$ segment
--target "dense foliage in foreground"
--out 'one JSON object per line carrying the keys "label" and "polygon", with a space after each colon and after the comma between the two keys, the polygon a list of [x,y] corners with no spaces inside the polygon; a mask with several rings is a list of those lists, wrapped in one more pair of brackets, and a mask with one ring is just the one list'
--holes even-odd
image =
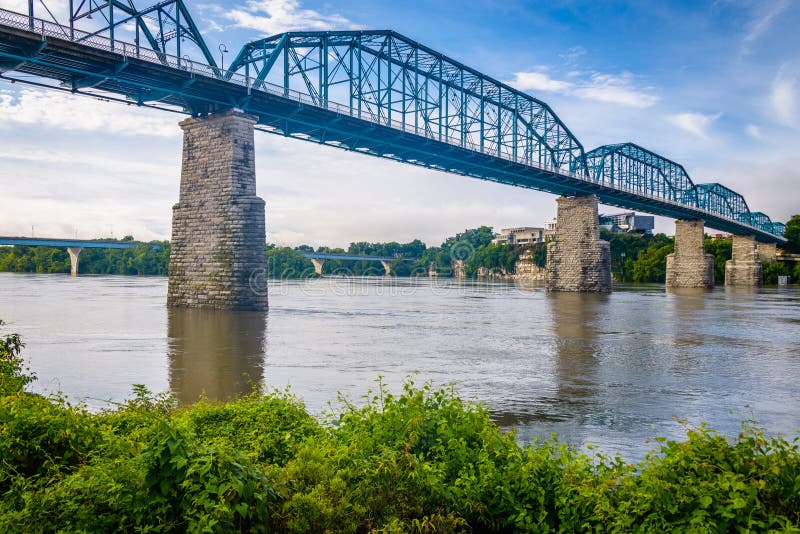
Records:
{"label": "dense foliage in foreground", "polygon": [[638,465],[603,456],[590,457],[553,440],[520,447],[513,435],[500,432],[483,407],[464,402],[452,391],[418,387],[409,381],[400,395],[392,395],[382,386],[359,407],[343,401],[341,410],[320,420],[309,415],[300,401],[286,393],[253,394],[235,402],[177,408],[167,397],[154,397],[139,385],[132,399],[116,409],[95,414],[63,400],[24,392],[26,377],[19,354],[20,340],[14,336],[0,340],[0,368],[3,374],[0,402],[0,532],[54,531],[229,532],[359,532],[660,531],[675,529],[698,531],[800,530],[800,453],[797,442],[767,437],[749,426],[733,441],[703,427],[688,430],[686,442],[660,440],[661,446]]}

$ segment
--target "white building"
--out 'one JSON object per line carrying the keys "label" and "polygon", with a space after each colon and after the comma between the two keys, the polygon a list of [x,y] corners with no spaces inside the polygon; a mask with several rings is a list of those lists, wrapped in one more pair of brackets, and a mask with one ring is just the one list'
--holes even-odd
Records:
{"label": "white building", "polygon": [[514,228],[501,229],[500,233],[496,235],[492,242],[496,244],[521,245],[526,245],[543,242],[546,229],[534,227],[518,227]]}

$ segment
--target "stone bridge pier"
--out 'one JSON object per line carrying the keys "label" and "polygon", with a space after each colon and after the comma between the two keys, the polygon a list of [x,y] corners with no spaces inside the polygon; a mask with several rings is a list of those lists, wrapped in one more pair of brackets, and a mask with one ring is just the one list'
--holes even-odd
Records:
{"label": "stone bridge pier", "polygon": [[759,258],[757,250],[757,244],[754,236],[733,236],[732,247],[732,259],[726,262],[725,275],[725,286],[743,286],[760,287],[763,283],[763,277],[762,264]]}
{"label": "stone bridge pier", "polygon": [[713,255],[705,253],[704,244],[704,220],[676,220],[675,249],[674,253],[667,256],[666,271],[666,288],[714,288],[714,268]]}
{"label": "stone bridge pier", "polygon": [[235,110],[226,112],[183,120],[180,125],[184,132],[181,180],[179,201],[173,208],[172,240],[169,269],[168,305],[175,306],[241,310],[267,310],[265,202],[256,195],[254,148],[254,128],[257,118]]}
{"label": "stone bridge pier", "polygon": [[82,247],[68,247],[67,252],[69,256],[71,265],[71,270],[70,272],[71,276],[78,276],[79,261],[79,257],[82,251]]}
{"label": "stone bridge pier", "polygon": [[757,243],[757,250],[758,256],[761,262],[773,262],[777,260],[777,247],[776,243]]}
{"label": "stone bridge pier", "polygon": [[385,270],[385,275],[390,277],[391,273],[391,262],[383,260],[380,261],[382,265]]}
{"label": "stone bridge pier", "polygon": [[599,239],[598,206],[598,197],[592,195],[577,197],[561,197],[557,199],[558,207],[556,233],[555,239],[547,245],[546,278],[546,290],[551,291],[586,292],[607,293],[611,291],[610,246],[608,242]]}
{"label": "stone bridge pier", "polygon": [[312,258],[310,259],[313,265],[316,274],[322,276],[323,272],[323,268],[325,261],[324,259]]}

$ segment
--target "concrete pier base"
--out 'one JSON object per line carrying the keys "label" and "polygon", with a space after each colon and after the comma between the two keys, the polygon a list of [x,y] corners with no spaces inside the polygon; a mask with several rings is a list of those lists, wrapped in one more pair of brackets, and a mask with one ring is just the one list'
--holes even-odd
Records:
{"label": "concrete pier base", "polygon": [[265,202],[256,195],[254,151],[254,125],[258,120],[237,110],[199,118],[189,118],[180,123],[184,136],[181,182],[179,203],[174,206],[168,288],[168,305],[177,306],[240,310],[267,310],[265,238]]}
{"label": "concrete pier base", "polygon": [[381,260],[381,263],[385,271],[385,276],[390,276],[391,274],[391,263],[387,261]]}
{"label": "concrete pier base", "polygon": [[558,207],[556,237],[547,245],[546,279],[546,290],[551,291],[584,292],[607,293],[611,291],[610,246],[608,242],[599,239],[598,212],[598,198],[594,195],[580,197],[561,197],[557,199]]}
{"label": "concrete pier base", "polygon": [[311,261],[314,267],[315,273],[318,275],[322,276],[323,272],[323,268],[325,261],[324,259],[311,258]]}
{"label": "concrete pier base", "polygon": [[82,247],[68,247],[67,252],[70,258],[71,268],[70,272],[71,276],[77,276],[79,267],[79,257],[82,251]]}
{"label": "concrete pier base", "polygon": [[704,220],[676,220],[675,252],[667,256],[666,271],[666,288],[714,288],[714,269],[713,256],[705,253],[704,244]]}
{"label": "concrete pier base", "polygon": [[762,264],[759,260],[756,241],[754,236],[733,236],[732,259],[726,262],[725,275],[725,286],[741,286],[760,287],[763,283],[763,275]]}

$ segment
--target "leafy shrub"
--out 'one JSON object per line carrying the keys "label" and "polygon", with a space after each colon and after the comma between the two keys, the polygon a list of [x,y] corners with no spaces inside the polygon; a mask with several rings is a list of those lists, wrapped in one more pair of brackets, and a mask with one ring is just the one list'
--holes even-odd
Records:
{"label": "leafy shrub", "polygon": [[[0,338],[0,397],[10,395],[21,393],[24,387],[36,378],[25,365],[23,360],[19,355],[21,350],[24,345],[18,334],[10,334]],[[5,324],[1,319],[0,321],[0,328]]]}

